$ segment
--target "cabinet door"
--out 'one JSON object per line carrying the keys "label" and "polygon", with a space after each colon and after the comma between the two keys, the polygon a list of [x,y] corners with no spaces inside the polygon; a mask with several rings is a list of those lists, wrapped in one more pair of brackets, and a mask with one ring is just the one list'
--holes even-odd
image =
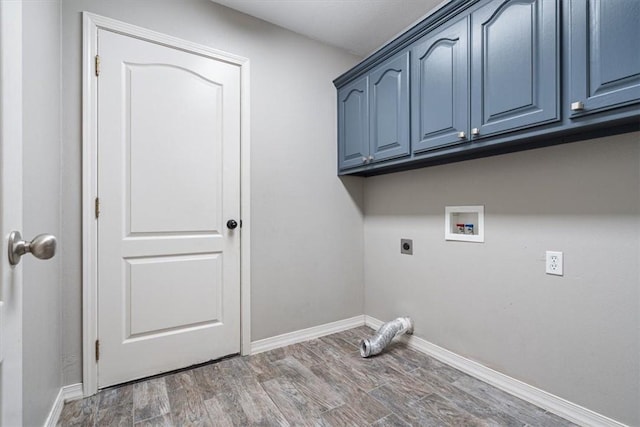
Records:
{"label": "cabinet door", "polygon": [[364,165],[369,154],[369,121],[368,78],[366,76],[342,88],[338,92],[338,164],[340,170],[344,169]]}
{"label": "cabinet door", "polygon": [[582,105],[572,105],[572,115],[588,113],[640,101],[640,2],[636,0],[574,0],[569,2],[570,14],[570,99],[566,101],[573,104],[581,101]]}
{"label": "cabinet door", "polygon": [[412,68],[411,72],[412,84],[412,148],[414,153],[420,152],[467,141],[467,133],[469,128],[468,111],[469,100],[468,89],[468,21],[464,19],[455,23],[436,34],[430,34],[423,41],[419,41],[412,50]]}
{"label": "cabinet door", "polygon": [[370,123],[370,149],[371,161],[375,162],[392,158],[408,155],[410,151],[409,85],[409,52],[404,53],[384,63],[372,72],[369,77],[371,118]]}
{"label": "cabinet door", "polygon": [[558,5],[556,0],[494,0],[471,14],[472,24],[472,127],[480,132],[471,132],[476,136],[485,136],[505,132],[559,119],[558,108],[559,95],[558,86],[559,59],[558,52]]}

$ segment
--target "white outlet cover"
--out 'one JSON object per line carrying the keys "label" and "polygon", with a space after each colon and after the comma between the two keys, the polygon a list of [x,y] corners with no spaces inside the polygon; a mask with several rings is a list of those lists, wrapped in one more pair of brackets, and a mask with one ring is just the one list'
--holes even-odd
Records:
{"label": "white outlet cover", "polygon": [[546,251],[546,274],[554,275],[563,276],[563,252],[555,251]]}

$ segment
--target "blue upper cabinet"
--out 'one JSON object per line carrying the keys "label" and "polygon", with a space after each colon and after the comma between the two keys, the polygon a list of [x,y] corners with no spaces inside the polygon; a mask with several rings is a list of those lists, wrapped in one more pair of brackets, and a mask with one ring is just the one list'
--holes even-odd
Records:
{"label": "blue upper cabinet", "polygon": [[482,137],[524,128],[547,122],[559,120],[559,66],[558,5],[556,0],[492,0],[471,14],[472,47],[471,97],[471,115],[472,137]]}
{"label": "blue upper cabinet", "polygon": [[369,162],[376,162],[409,155],[410,151],[409,80],[409,50],[389,60],[380,65],[369,74],[370,106],[370,145]]}
{"label": "blue upper cabinet", "polygon": [[468,62],[468,18],[454,23],[435,33],[431,33],[416,43],[412,49],[411,85],[412,89],[411,111],[412,129],[412,149],[415,154],[467,141],[469,125]]}
{"label": "blue upper cabinet", "polygon": [[341,170],[364,165],[367,161],[369,154],[369,108],[368,85],[368,77],[366,76],[342,88],[338,92],[338,165]]}
{"label": "blue upper cabinet", "polygon": [[640,101],[640,0],[573,0],[568,2],[569,12],[569,50],[570,98],[567,102],[573,116],[592,113]]}
{"label": "blue upper cabinet", "polygon": [[334,81],[338,91],[339,173],[366,176],[539,147],[611,133],[626,132],[640,129],[640,0],[451,0]]}

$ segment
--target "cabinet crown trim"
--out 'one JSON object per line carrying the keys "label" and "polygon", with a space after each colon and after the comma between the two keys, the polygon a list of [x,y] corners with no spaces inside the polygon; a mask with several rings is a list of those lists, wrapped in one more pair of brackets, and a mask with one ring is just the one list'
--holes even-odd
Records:
{"label": "cabinet crown trim", "polygon": [[453,16],[463,11],[468,9],[481,0],[452,0],[438,7],[417,23],[369,55],[357,65],[333,80],[334,85],[337,89],[343,86],[358,77],[370,71],[378,64],[396,54],[437,26],[445,22]]}

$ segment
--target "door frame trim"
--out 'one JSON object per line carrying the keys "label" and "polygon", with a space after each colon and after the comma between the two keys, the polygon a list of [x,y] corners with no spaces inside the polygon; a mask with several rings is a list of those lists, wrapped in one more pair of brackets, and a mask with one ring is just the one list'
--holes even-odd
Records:
{"label": "door frame trim", "polygon": [[94,68],[94,59],[97,52],[97,35],[99,28],[143,40],[160,44],[203,56],[227,62],[238,66],[240,71],[240,119],[241,125],[240,148],[240,204],[240,212],[242,223],[240,238],[240,283],[241,301],[240,306],[241,338],[240,347],[242,355],[249,355],[251,350],[250,257],[250,100],[249,94],[250,76],[250,63],[249,59],[178,38],[87,12],[83,12],[83,67],[82,144],[83,148],[82,195],[82,262],[83,270],[82,274],[83,306],[82,312],[83,336],[83,396],[90,396],[98,392],[98,371],[94,353],[98,330],[98,301],[97,250],[97,223],[94,212],[94,202],[97,192],[97,81]]}

